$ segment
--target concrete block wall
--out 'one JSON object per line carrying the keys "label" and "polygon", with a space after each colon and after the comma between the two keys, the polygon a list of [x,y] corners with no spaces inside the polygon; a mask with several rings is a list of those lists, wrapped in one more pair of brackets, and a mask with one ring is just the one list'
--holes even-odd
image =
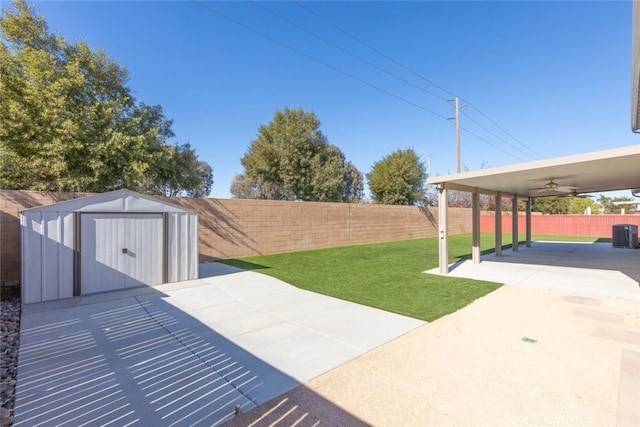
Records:
{"label": "concrete block wall", "polygon": [[[177,198],[170,201],[199,211],[200,254],[202,260],[225,259],[246,256],[271,254],[360,244],[384,242],[437,236],[437,209],[411,206],[394,206],[363,204],[324,203],[257,200]],[[450,209],[451,234],[471,232],[471,214],[469,209]]]}
{"label": "concrete block wall", "polygon": [[[260,200],[171,198],[167,201],[196,210],[199,214],[199,249],[201,261],[352,245],[393,241],[437,236],[438,220],[437,208],[359,204],[296,202]],[[20,279],[20,236],[19,211],[27,208],[45,205],[89,195],[78,193],[54,193],[0,190],[0,284]],[[451,208],[449,212],[450,234],[471,233],[471,210]]]}
{"label": "concrete block wall", "polygon": [[2,210],[0,213],[0,285],[7,281],[18,280],[19,276],[14,273],[20,271],[20,231],[19,220],[14,216]]}

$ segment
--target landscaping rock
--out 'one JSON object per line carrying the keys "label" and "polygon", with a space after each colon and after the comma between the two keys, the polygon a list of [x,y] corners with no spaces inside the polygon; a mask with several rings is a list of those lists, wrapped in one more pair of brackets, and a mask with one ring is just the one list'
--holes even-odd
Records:
{"label": "landscaping rock", "polygon": [[11,412],[15,405],[15,389],[17,381],[17,376],[18,356],[20,335],[20,317],[21,311],[20,286],[13,286],[0,288],[0,332],[3,336],[3,342],[0,348],[0,382],[1,386],[0,399],[0,427],[9,427],[13,425],[14,418]]}
{"label": "landscaping rock", "polygon": [[4,427],[5,426],[10,426],[13,422],[13,417],[11,414],[11,410],[7,408],[1,406],[0,411],[0,425]]}

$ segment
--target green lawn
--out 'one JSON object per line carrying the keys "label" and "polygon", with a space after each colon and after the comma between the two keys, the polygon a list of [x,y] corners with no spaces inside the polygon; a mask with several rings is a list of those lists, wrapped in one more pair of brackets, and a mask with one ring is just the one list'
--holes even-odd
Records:
{"label": "green lawn", "polygon": [[[344,247],[228,260],[223,262],[231,265],[255,271],[275,277],[300,288],[424,320],[430,321],[458,310],[476,299],[496,290],[501,284],[465,279],[423,274],[423,271],[438,267],[438,238],[423,239],[377,244]],[[471,258],[471,234],[449,236],[450,262]],[[481,246],[484,254],[494,250],[493,233],[482,234]],[[561,238],[549,236],[534,236],[533,240],[558,240]],[[511,242],[511,235],[504,235],[503,243]],[[510,243],[502,248],[510,248]]]}
{"label": "green lawn", "polygon": [[554,236],[536,235],[532,236],[532,240],[565,241],[588,242],[602,242],[611,243],[613,239],[609,238],[586,237],[570,236]]}

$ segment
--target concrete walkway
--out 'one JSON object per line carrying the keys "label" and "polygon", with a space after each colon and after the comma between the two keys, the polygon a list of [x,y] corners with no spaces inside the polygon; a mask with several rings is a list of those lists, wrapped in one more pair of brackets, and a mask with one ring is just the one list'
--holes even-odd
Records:
{"label": "concrete walkway", "polygon": [[466,262],[453,267],[451,275],[506,283],[516,286],[505,286],[458,311],[414,330],[229,422],[229,426],[287,425],[308,426],[322,425],[347,426],[542,426],[640,426],[640,312],[638,280],[640,276],[640,250],[613,249],[610,244],[588,244],[537,242],[530,248],[521,247],[519,252],[504,251],[504,257],[484,256],[481,264]]}
{"label": "concrete walkway", "polygon": [[299,289],[264,275],[240,270],[217,263],[201,265],[201,279],[149,288],[141,288],[23,306],[15,416],[15,426],[60,425],[151,425],[155,426],[214,425],[232,418],[236,408],[247,411],[424,324],[424,322]]}
{"label": "concrete walkway", "polygon": [[[513,252],[509,249],[503,251],[503,256],[497,258],[494,254],[482,255],[482,263],[476,264],[469,260],[451,266],[449,276],[469,278],[542,289],[551,289],[579,294],[640,300],[640,249],[615,248],[609,243],[544,242],[536,241],[528,248],[521,244],[518,252]],[[431,274],[440,274],[437,268],[427,272]]]}

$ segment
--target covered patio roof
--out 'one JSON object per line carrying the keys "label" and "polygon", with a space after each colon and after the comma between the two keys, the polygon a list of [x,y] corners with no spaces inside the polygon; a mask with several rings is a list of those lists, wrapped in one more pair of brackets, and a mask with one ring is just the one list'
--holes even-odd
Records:
{"label": "covered patio roof", "polygon": [[[622,190],[640,187],[640,144],[627,147],[519,164],[443,176],[436,176],[428,179],[428,184],[434,184],[450,189],[474,192],[476,188],[482,194],[495,194],[500,191],[504,196],[516,196],[524,198],[557,195],[570,192],[575,189],[578,193],[587,193]],[[544,186],[552,180],[559,185],[555,191]]]}
{"label": "covered patio roof", "polygon": [[427,182],[439,186],[439,269],[442,274],[448,274],[448,226],[447,226],[449,190],[467,191],[472,193],[472,231],[473,237],[472,256],[474,263],[481,263],[479,194],[496,194],[495,237],[496,256],[502,256],[502,214],[501,201],[503,197],[512,197],[512,251],[518,252],[518,222],[517,199],[526,200],[526,243],[528,248],[531,244],[531,198],[575,193],[585,193],[635,189],[640,187],[640,144],[627,147],[513,165],[451,175],[431,177]]}

